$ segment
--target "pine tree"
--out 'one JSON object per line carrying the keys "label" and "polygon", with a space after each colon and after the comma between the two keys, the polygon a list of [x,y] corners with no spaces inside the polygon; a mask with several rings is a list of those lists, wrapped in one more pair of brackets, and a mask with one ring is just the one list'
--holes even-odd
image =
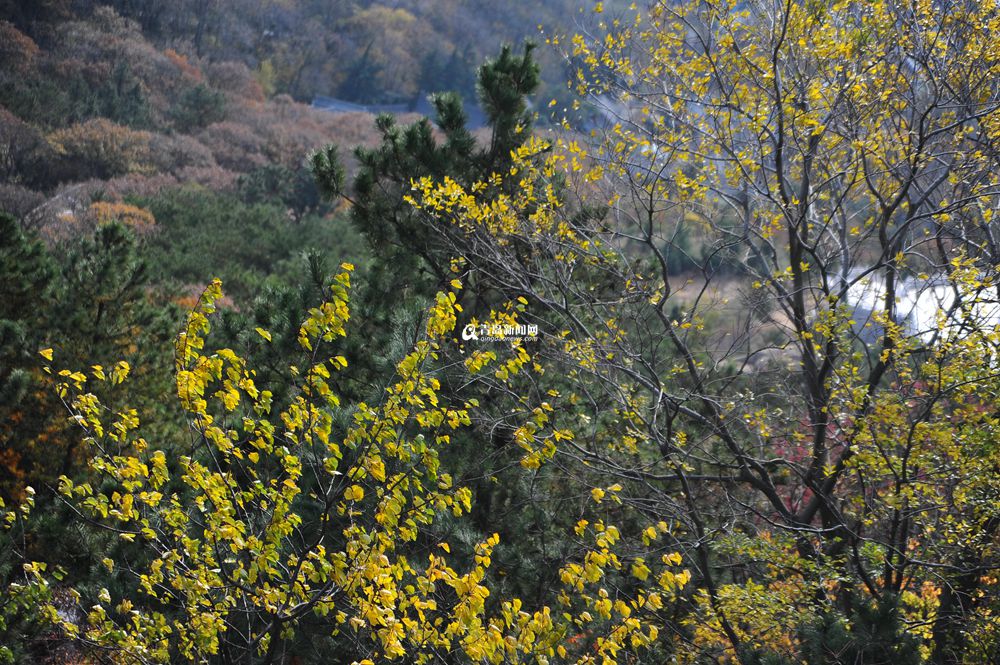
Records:
{"label": "pine tree", "polygon": [[42,244],[25,236],[12,216],[0,213],[0,409],[6,413],[20,403],[28,389],[31,380],[29,370],[34,360],[30,348],[31,342],[36,340],[35,318],[40,304],[45,301],[53,275],[53,265]]}
{"label": "pine tree", "polygon": [[53,483],[60,474],[74,474],[80,462],[78,440],[66,436],[67,423],[56,395],[42,387],[39,352],[55,353],[61,360],[85,367],[108,364],[124,357],[145,368],[135,402],[143,412],[162,409],[163,381],[168,381],[171,362],[161,351],[169,343],[177,316],[174,308],[148,300],[146,274],[133,233],[119,223],[104,224],[92,234],[60,245],[61,260],[56,268],[52,249],[25,235],[11,217],[0,214],[0,498],[20,497],[28,484],[37,488]]}
{"label": "pine tree", "polygon": [[39,311],[43,308],[50,293],[55,271],[52,261],[41,242],[27,237],[12,217],[0,213],[0,498],[9,499],[20,491],[22,477],[25,473],[21,450],[25,431],[31,430],[38,417],[26,404],[37,377],[32,370],[37,367],[36,354],[41,344]]}
{"label": "pine tree", "polygon": [[873,602],[852,597],[850,605],[855,609],[848,621],[832,612],[825,612],[803,631],[803,652],[808,665],[918,665],[921,661],[917,637],[907,633],[901,620],[897,597],[887,595]]}
{"label": "pine tree", "polygon": [[375,120],[382,142],[375,148],[358,147],[354,151],[359,167],[349,191],[344,191],[345,174],[334,145],[312,155],[313,171],[321,190],[328,196],[344,195],[352,202],[351,221],[367,240],[374,257],[354,303],[366,325],[365,344],[352,359],[355,369],[369,365],[374,376],[383,375],[395,331],[395,346],[405,349],[411,341],[398,334],[429,299],[451,279],[450,264],[458,238],[428,227],[404,197],[410,193],[411,181],[426,176],[440,181],[447,177],[466,186],[509,168],[511,155],[531,135],[533,118],[527,101],[540,84],[539,67],[533,56],[533,45],[527,44],[519,56],[508,46],[504,46],[497,58],[479,67],[477,89],[492,132],[488,145],[479,145],[467,126],[467,118],[460,95],[453,93],[436,94],[432,99],[436,115],[434,124],[444,139],[438,140],[428,118],[406,126],[399,126],[391,115],[381,115]]}

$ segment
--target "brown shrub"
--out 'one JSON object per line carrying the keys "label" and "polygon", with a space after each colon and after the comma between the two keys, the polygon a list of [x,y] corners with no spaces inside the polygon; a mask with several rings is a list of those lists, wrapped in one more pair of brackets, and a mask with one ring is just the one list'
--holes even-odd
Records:
{"label": "brown shrub", "polygon": [[183,169],[177,174],[178,180],[182,185],[190,183],[199,185],[216,192],[228,192],[236,190],[237,182],[240,174],[222,168],[218,166],[210,167],[190,167]]}
{"label": "brown shrub", "polygon": [[[237,106],[230,111],[230,120],[247,126],[259,137],[262,152],[269,162],[282,164],[291,168],[298,167],[311,151],[334,142],[343,147],[346,156],[355,145],[376,146],[380,141],[380,137],[374,125],[374,115],[367,113],[332,113],[288,100],[276,99],[263,104]],[[413,114],[398,115],[398,122],[402,124],[416,121],[420,116]]]}
{"label": "brown shrub", "polygon": [[72,58],[52,60],[49,64],[55,79],[65,80],[82,79],[88,86],[97,87],[111,76],[112,67],[110,62],[103,60],[80,60]]}
{"label": "brown shrub", "polygon": [[204,70],[208,80],[211,86],[227,94],[244,102],[250,101],[263,102],[265,98],[264,92],[257,79],[246,65],[236,62],[220,62],[207,65]]}
{"label": "brown shrub", "polygon": [[214,167],[216,163],[211,150],[205,146],[192,136],[179,134],[168,135],[162,134],[151,134],[149,143],[151,164],[156,171],[175,175],[184,169]]}
{"label": "brown shrub", "polygon": [[308,154],[330,142],[326,134],[321,127],[312,124],[292,121],[270,123],[262,132],[266,139],[266,151],[269,161],[293,168],[301,164]]}
{"label": "brown shrub", "polygon": [[204,82],[204,76],[201,70],[190,62],[187,56],[180,54],[173,49],[169,48],[162,53],[188,81],[189,84],[196,84]]}
{"label": "brown shrub", "polygon": [[6,213],[22,220],[41,205],[45,201],[45,197],[42,193],[34,191],[19,185],[11,184],[0,184],[0,212]]}
{"label": "brown shrub", "polygon": [[57,157],[56,168],[59,172],[62,180],[94,178],[105,179],[129,173],[150,172],[150,135],[146,132],[136,131],[102,118],[97,118],[56,131],[49,135],[49,142]]}
{"label": "brown shrub", "polygon": [[59,50],[62,57],[84,62],[112,61],[130,46],[142,47],[144,44],[148,50],[156,51],[145,40],[137,23],[121,16],[110,7],[99,7],[89,19],[65,22],[59,26]]}
{"label": "brown shrub", "polygon": [[212,124],[197,136],[202,143],[210,149],[217,163],[225,169],[238,172],[248,172],[268,162],[265,152],[265,139],[250,126],[230,121]]}
{"label": "brown shrub", "polygon": [[155,196],[165,189],[169,189],[177,186],[179,180],[171,174],[155,174],[151,175],[131,174],[100,183],[100,190],[105,199],[120,200],[127,197],[149,198]]}
{"label": "brown shrub", "polygon": [[48,146],[41,133],[0,106],[0,182],[17,183],[37,181],[45,161],[49,157]]}
{"label": "brown shrub", "polygon": [[88,213],[98,225],[105,224],[117,221],[131,228],[139,235],[146,235],[154,229],[156,222],[152,213],[146,209],[126,203],[99,201],[91,204]]}
{"label": "brown shrub", "polygon": [[117,14],[113,9],[103,7],[96,10],[90,19],[67,22],[59,27],[59,55],[62,60],[57,65],[65,79],[74,74],[80,75],[93,86],[101,85],[120,62],[128,66],[128,71],[142,83],[143,92],[155,116],[162,117],[167,113],[178,91],[191,84],[188,78],[190,67],[160,51],[145,39],[138,24]]}

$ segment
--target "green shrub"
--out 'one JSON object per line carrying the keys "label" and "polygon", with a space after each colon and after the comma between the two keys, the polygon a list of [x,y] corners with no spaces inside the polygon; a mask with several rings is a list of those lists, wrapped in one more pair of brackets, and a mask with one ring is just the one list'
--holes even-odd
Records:
{"label": "green shrub", "polygon": [[308,211],[316,209],[320,204],[320,196],[311,171],[303,167],[293,170],[281,165],[266,165],[240,177],[238,181],[239,191],[244,201],[250,204],[271,202],[280,203],[292,210],[299,216]]}
{"label": "green shrub", "polygon": [[299,220],[292,219],[282,201],[243,202],[236,195],[211,192],[195,185],[166,191],[140,204],[152,211],[160,231],[149,240],[149,260],[155,277],[181,284],[201,285],[218,276],[227,284],[227,293],[238,299],[247,299],[254,296],[265,282],[286,283],[300,276],[303,253],[314,251],[329,259],[331,266],[343,261],[361,262],[363,242],[346,220],[310,214]]}
{"label": "green shrub", "polygon": [[225,98],[222,93],[214,90],[204,84],[198,84],[184,92],[180,98],[171,109],[170,114],[176,128],[181,131],[186,132],[205,127],[214,123],[223,121],[226,117]]}

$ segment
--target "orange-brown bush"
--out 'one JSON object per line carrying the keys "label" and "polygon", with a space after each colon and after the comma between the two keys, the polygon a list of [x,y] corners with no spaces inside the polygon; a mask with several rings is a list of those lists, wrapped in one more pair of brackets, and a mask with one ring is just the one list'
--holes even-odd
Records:
{"label": "orange-brown bush", "polygon": [[56,131],[49,135],[49,142],[57,156],[57,170],[64,180],[80,180],[88,178],[106,179],[122,174],[147,172],[151,169],[150,158],[150,133],[130,129],[102,118],[97,118]]}
{"label": "orange-brown bush", "polygon": [[98,225],[110,223],[117,221],[129,227],[137,234],[146,235],[154,229],[156,221],[152,213],[147,209],[125,203],[99,201],[91,204],[88,213]]}
{"label": "orange-brown bush", "polygon": [[204,82],[204,76],[200,68],[192,64],[187,56],[179,53],[172,48],[168,48],[162,53],[191,84],[196,84]]}

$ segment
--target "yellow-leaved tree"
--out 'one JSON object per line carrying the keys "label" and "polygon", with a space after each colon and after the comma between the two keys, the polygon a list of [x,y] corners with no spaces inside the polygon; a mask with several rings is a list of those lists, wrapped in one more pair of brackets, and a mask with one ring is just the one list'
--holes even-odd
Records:
{"label": "yellow-leaved tree", "polygon": [[[451,546],[431,528],[445,516],[456,521],[470,509],[471,491],[454,483],[439,455],[454,432],[466,427],[478,405],[472,400],[449,405],[441,395],[439,353],[450,341],[459,311],[457,278],[428,311],[422,337],[398,364],[396,375],[375,404],[340,404],[336,377],[348,364],[337,352],[337,340],[348,333],[350,266],[345,264],[321,305],[311,310],[298,335],[309,363],[288,369],[291,395],[279,410],[246,361],[230,349],[207,350],[211,317],[222,294],[218,281],[208,287],[176,342],[176,396],[187,416],[191,442],[166,448],[142,437],[143,428],[132,409],[102,405],[88,388],[97,381],[117,385],[127,381],[128,365],[57,371],[60,395],[83,430],[93,454],[88,482],[61,481],[60,493],[81,515],[126,543],[121,555],[103,562],[121,586],[120,598],[101,588],[92,597],[70,588],[72,602],[50,605],[49,616],[88,653],[112,662],[182,662],[277,663],[316,649],[332,662],[633,662],[659,638],[659,613],[689,581],[678,554],[658,550],[655,527],[647,540],[648,560],[619,556],[619,529],[598,519],[577,524],[582,555],[562,568],[563,596],[560,607],[531,606],[490,589],[491,553],[499,538],[491,535],[464,554],[466,569],[453,568]],[[464,371],[506,381],[524,370],[526,355],[515,344],[506,352],[473,354]],[[529,449],[552,439],[547,402],[529,410],[517,437]],[[613,588],[608,578],[621,575],[650,582],[632,590]],[[256,329],[263,343],[271,342],[268,330]]]}
{"label": "yellow-leaved tree", "polygon": [[[532,356],[554,380],[556,410],[577,432],[549,455],[564,471],[564,481],[603,474],[621,483],[617,498],[638,512],[669,521],[672,548],[685,552],[693,573],[689,611],[676,619],[673,654],[684,662],[991,662],[997,658],[998,543],[996,411],[998,323],[998,124],[1000,120],[1000,14],[994,2],[779,2],[695,0],[618,11],[597,3],[591,28],[569,39],[553,38],[577,69],[574,83],[592,120],[591,138],[567,131],[523,145],[512,168],[470,186],[427,178],[415,181],[411,198],[430,230],[444,226],[471,273],[508,298],[524,297],[534,322],[551,334]],[[498,198],[492,188],[499,179],[518,184]]]}

